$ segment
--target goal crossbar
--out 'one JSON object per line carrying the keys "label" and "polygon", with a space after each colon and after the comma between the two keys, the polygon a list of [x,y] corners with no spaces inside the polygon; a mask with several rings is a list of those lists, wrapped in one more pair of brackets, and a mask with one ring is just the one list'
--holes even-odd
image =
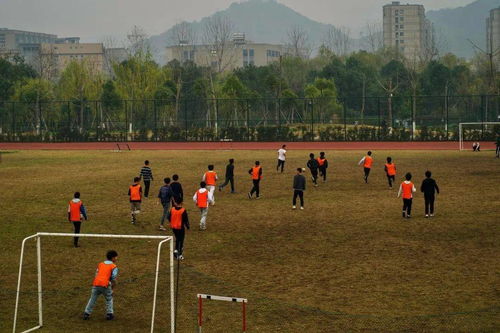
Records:
{"label": "goal crossbar", "polygon": [[41,236],[69,237],[82,237],[105,238],[117,238],[140,239],[154,239],[161,240],[158,244],[155,277],[152,314],[151,321],[151,333],[154,331],[154,326],[157,297],[158,282],[160,262],[160,256],[162,245],[166,242],[170,241],[170,295],[171,317],[171,332],[173,333],[175,329],[174,284],[173,237],[171,236],[145,235],[126,235],[104,234],[87,234],[59,233],[39,232],[23,239],[21,249],[16,297],[13,325],[12,333],[16,333],[16,329],[18,310],[20,295],[24,252],[26,241],[36,238],[37,242],[37,267],[38,301],[38,325],[22,332],[25,333],[40,329],[43,325],[42,287],[41,266]]}
{"label": "goal crossbar", "polygon": [[463,125],[500,125],[500,122],[462,122],[464,123],[459,123],[459,149],[460,151],[464,150],[463,129]]}

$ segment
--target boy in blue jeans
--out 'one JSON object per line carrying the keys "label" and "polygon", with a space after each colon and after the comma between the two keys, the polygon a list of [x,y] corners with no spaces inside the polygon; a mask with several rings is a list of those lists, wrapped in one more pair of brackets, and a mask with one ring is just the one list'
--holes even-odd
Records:
{"label": "boy in blue jeans", "polygon": [[89,319],[99,295],[103,294],[106,301],[106,313],[107,311],[106,319],[110,320],[114,319],[113,302],[113,289],[116,284],[116,280],[118,273],[118,269],[115,263],[116,263],[118,255],[116,251],[111,250],[106,253],[107,260],[98,264],[93,284],[91,296],[83,314],[83,320],[88,320]]}

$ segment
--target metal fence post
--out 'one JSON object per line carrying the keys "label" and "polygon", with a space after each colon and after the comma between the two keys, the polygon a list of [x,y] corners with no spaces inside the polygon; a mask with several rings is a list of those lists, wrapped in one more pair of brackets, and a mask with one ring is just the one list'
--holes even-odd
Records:
{"label": "metal fence post", "polygon": [[246,101],[246,133],[247,141],[251,141],[250,138],[250,133],[249,129],[250,123],[249,125],[250,120],[249,115],[249,102],[247,98]]}
{"label": "metal fence post", "polygon": [[185,126],[185,141],[188,141],[188,126],[187,109],[187,100],[184,100],[184,110]]}
{"label": "metal fence post", "polygon": [[347,113],[346,99],[344,99],[343,102],[343,111],[344,129],[344,141],[347,141],[347,128],[346,111]]}
{"label": "metal fence post", "polygon": [[381,112],[380,97],[377,97],[377,101],[378,119],[378,133],[377,138],[378,136],[378,141],[380,141],[381,122]]}
{"label": "metal fence post", "polygon": [[314,141],[314,136],[315,138],[314,131],[314,100],[312,99],[310,100],[311,116],[311,141]]}

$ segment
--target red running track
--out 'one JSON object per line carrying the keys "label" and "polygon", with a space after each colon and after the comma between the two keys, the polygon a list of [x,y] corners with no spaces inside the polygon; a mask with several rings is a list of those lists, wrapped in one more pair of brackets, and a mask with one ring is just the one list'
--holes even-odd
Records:
{"label": "red running track", "polygon": [[[132,150],[274,150],[280,148],[282,144],[286,144],[288,149],[307,150],[458,150],[458,142],[453,142],[448,142],[127,142]],[[90,142],[68,143],[42,143],[34,142],[32,143],[0,143],[0,150],[116,150],[117,146],[115,142]],[[494,149],[494,142],[482,142],[480,146],[484,149]],[[122,149],[126,149],[126,143],[120,143]],[[466,148],[470,148],[471,144],[466,143]]]}

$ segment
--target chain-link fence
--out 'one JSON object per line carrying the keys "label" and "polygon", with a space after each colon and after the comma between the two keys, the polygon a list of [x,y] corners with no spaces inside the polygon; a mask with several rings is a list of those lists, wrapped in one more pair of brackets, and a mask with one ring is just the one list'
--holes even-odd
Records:
{"label": "chain-link fence", "polygon": [[[500,95],[478,95],[473,96],[401,96],[364,97],[344,99],[318,98],[232,99],[148,100],[89,101],[73,100],[30,103],[22,102],[0,102],[0,141],[40,141],[57,142],[80,141],[277,141],[361,141],[458,140],[458,123],[463,122],[491,122],[500,120]],[[482,126],[465,134],[471,139],[492,140],[499,134],[499,128]]]}

